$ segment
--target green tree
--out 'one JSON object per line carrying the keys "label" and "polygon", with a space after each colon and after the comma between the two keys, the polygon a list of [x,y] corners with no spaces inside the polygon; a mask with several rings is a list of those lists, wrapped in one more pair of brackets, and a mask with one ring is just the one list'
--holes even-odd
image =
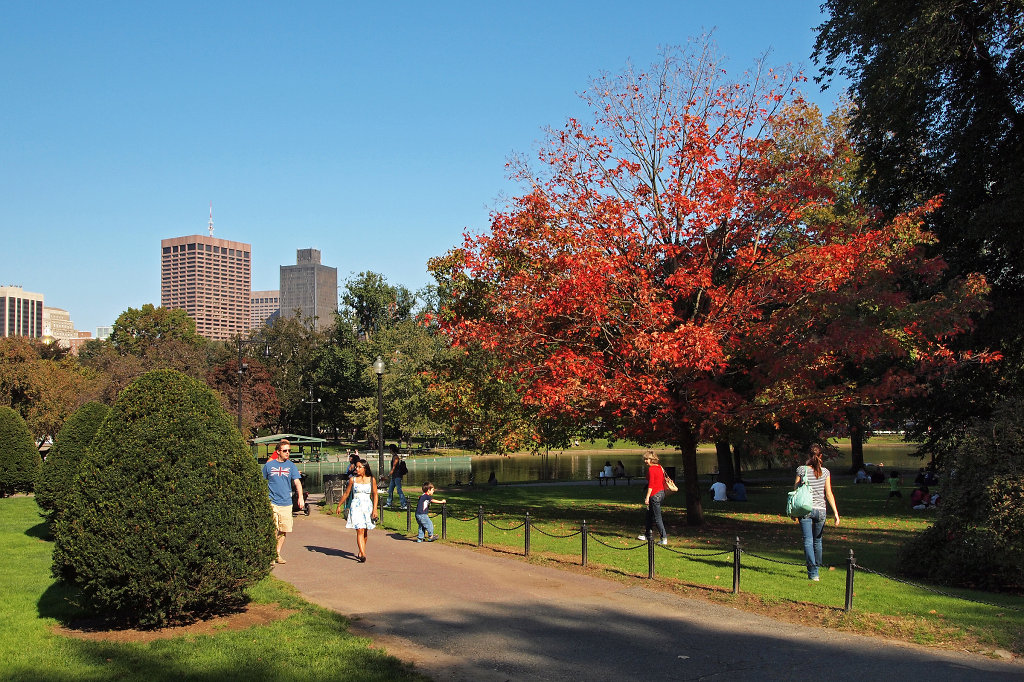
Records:
{"label": "green tree", "polygon": [[945,583],[985,589],[1024,590],[1024,470],[1020,455],[1024,448],[1024,400],[1016,399],[1000,403],[991,418],[973,421],[961,437],[944,439],[940,445],[947,472],[941,486],[941,502],[937,509],[934,525],[905,545],[901,555],[901,567],[905,573]]}
{"label": "green tree", "polygon": [[1022,51],[1024,3],[995,0],[924,0],[912,3],[859,0],[828,0],[822,5],[829,18],[820,26],[814,56],[826,85],[838,74],[850,79],[854,106],[849,129],[862,164],[858,172],[870,200],[891,214],[941,194],[942,206],[927,219],[939,242],[934,246],[950,264],[949,277],[981,272],[991,285],[992,308],[999,312],[979,320],[975,332],[961,343],[973,350],[998,349],[1007,357],[999,366],[967,365],[944,377],[932,396],[915,404],[920,435],[931,443],[960,431],[976,417],[986,417],[1000,398],[1024,392],[1024,343],[1020,331],[1024,322],[1024,88]]}
{"label": "green tree", "polygon": [[0,497],[6,497],[19,492],[28,493],[32,492],[41,466],[41,458],[24,421],[16,411],[10,407],[0,406],[0,440],[5,446],[5,464],[0,480]]}
{"label": "green tree", "polygon": [[122,391],[87,452],[55,528],[54,574],[78,586],[90,606],[102,614],[149,626],[189,620],[236,608],[246,600],[245,589],[267,575],[276,547],[267,490],[257,464],[212,390],[175,370],[158,370],[142,376]]}
{"label": "green tree", "polygon": [[365,338],[370,339],[374,333],[388,326],[409,318],[416,303],[415,295],[402,285],[393,286],[387,283],[385,276],[369,271],[359,274],[346,282],[341,298],[342,303],[352,311],[358,330]]}
{"label": "green tree", "polygon": [[56,437],[43,465],[35,488],[37,505],[52,516],[59,514],[70,489],[73,480],[78,471],[80,462],[84,459],[88,447],[109,410],[108,406],[95,402],[90,402],[85,404],[72,414],[64,423]]}
{"label": "green tree", "polygon": [[275,391],[280,407],[280,414],[276,426],[277,432],[305,433],[308,427],[308,407],[303,401],[308,400],[310,387],[313,379],[318,351],[327,341],[327,333],[313,329],[307,318],[279,318],[270,326],[264,329],[261,336],[269,349],[269,357],[259,359],[271,372],[271,383]]}
{"label": "green tree", "polygon": [[162,341],[174,340],[193,346],[203,345],[204,339],[196,334],[195,323],[184,310],[172,309],[145,304],[139,309],[129,308],[119,315],[112,328],[108,342],[122,354],[145,355],[150,348]]}

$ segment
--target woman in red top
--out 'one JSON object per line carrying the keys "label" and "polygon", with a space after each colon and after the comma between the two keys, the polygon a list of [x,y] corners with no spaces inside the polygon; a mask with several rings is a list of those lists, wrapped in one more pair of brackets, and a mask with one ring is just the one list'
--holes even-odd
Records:
{"label": "woman in red top", "polygon": [[664,471],[660,464],[658,455],[652,451],[647,451],[642,459],[647,467],[647,489],[644,503],[647,508],[646,517],[645,534],[639,535],[638,539],[646,541],[652,534],[654,524],[656,523],[661,536],[660,545],[667,545],[667,535],[662,517],[661,505],[665,496]]}

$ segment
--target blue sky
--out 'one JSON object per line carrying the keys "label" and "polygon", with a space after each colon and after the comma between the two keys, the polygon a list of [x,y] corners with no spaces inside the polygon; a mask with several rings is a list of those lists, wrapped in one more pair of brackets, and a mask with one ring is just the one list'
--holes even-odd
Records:
{"label": "blue sky", "polygon": [[[530,154],[546,128],[584,111],[577,96],[594,76],[656,61],[659,49],[712,29],[730,70],[739,75],[767,50],[769,64],[802,66],[810,73],[814,28],[824,20],[811,0],[722,0],[713,3],[676,0],[640,11],[620,2],[393,2],[385,4],[336,2],[9,2],[0,4],[0,235],[0,284],[16,284],[45,295],[47,305],[68,309],[81,331],[112,323],[121,310],[159,301],[159,243],[162,238],[205,233],[209,201],[214,203],[215,236],[252,243],[253,289],[277,289],[279,265],[294,263],[296,248],[320,248],[325,263],[339,269],[339,284],[353,273],[371,269],[415,290],[429,282],[425,261],[459,243],[463,232],[485,230],[489,212],[518,189],[506,179],[505,162],[512,153]],[[830,111],[838,94],[807,83],[808,98]]]}

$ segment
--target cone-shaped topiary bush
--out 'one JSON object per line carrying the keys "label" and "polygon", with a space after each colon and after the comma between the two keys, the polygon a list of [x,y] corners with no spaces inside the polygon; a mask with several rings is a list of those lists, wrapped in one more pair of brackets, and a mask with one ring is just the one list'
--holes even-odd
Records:
{"label": "cone-shaped topiary bush", "polygon": [[53,445],[43,465],[35,487],[36,501],[40,508],[54,516],[62,509],[71,483],[78,471],[80,463],[85,456],[88,447],[109,410],[108,406],[95,402],[89,402],[80,407],[64,424],[55,438]]}
{"label": "cone-shaped topiary bush", "polygon": [[26,424],[18,412],[9,407],[0,407],[0,441],[4,448],[4,466],[0,474],[0,497],[5,497],[19,492],[32,493],[41,465],[41,458]]}
{"label": "cone-shaped topiary bush", "polygon": [[257,464],[211,389],[174,370],[159,370],[140,377],[123,390],[98,431],[80,467],[55,528],[54,574],[80,587],[87,602],[98,613],[146,626],[182,622],[236,608],[245,602],[245,589],[266,575],[275,555],[275,536],[267,490]]}

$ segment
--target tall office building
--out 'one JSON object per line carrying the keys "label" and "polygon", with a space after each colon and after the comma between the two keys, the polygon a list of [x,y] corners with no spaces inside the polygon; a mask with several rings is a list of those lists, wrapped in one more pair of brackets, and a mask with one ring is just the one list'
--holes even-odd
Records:
{"label": "tall office building", "polygon": [[280,296],[278,290],[251,291],[251,318],[250,327],[255,329],[269,323],[272,316],[280,310]]}
{"label": "tall office building", "polygon": [[42,339],[44,330],[43,319],[44,295],[25,291],[19,286],[0,286],[0,336],[21,336]]}
{"label": "tall office building", "polygon": [[215,238],[211,236],[193,235],[161,240],[161,306],[184,310],[195,320],[197,333],[209,339],[222,340],[247,332],[250,324],[251,262],[249,244]]}
{"label": "tall office building", "polygon": [[321,265],[321,252],[316,249],[297,249],[296,266],[280,266],[280,316],[288,318],[295,317],[298,310],[304,318],[315,316],[315,329],[324,330],[332,325],[337,311],[337,268]]}
{"label": "tall office building", "polygon": [[63,309],[44,306],[43,315],[44,340],[48,339],[63,348],[70,348],[72,339],[78,338],[77,333],[69,312]]}

